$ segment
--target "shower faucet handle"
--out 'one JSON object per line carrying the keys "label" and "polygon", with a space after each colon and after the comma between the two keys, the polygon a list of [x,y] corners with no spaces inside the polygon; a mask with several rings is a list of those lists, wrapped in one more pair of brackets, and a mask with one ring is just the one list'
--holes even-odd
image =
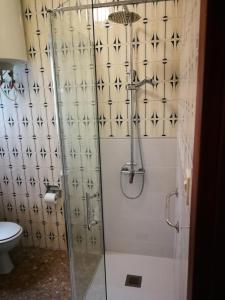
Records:
{"label": "shower faucet handle", "polygon": [[136,84],[127,84],[126,87],[127,90],[136,90],[137,89]]}

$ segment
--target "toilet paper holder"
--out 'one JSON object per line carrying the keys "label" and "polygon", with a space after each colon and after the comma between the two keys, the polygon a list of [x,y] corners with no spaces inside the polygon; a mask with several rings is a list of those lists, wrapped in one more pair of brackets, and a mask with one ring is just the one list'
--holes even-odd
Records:
{"label": "toilet paper holder", "polygon": [[46,188],[46,193],[51,193],[56,194],[57,198],[61,198],[62,191],[61,191],[57,185],[47,185]]}

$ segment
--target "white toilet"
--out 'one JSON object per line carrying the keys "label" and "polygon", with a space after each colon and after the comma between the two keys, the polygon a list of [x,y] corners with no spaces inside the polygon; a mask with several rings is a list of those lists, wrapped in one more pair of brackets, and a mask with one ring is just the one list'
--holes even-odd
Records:
{"label": "white toilet", "polygon": [[10,222],[0,222],[0,274],[6,274],[11,272],[14,267],[8,252],[14,248],[18,243],[21,237],[21,235],[23,231],[22,227],[16,223]]}

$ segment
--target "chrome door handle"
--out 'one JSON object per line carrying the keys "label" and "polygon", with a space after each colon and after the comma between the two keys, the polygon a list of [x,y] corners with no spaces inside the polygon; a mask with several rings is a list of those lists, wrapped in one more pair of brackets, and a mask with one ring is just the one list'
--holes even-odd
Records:
{"label": "chrome door handle", "polygon": [[98,224],[98,221],[94,220],[90,222],[89,222],[87,226],[89,231],[91,230],[92,226],[94,226]]}
{"label": "chrome door handle", "polygon": [[167,194],[166,198],[166,202],[165,215],[166,222],[170,227],[175,228],[178,233],[179,233],[179,222],[176,223],[176,224],[171,221],[170,220],[170,203],[171,197],[175,196],[178,197],[178,191],[176,190],[172,192],[168,194]]}
{"label": "chrome door handle", "polygon": [[86,199],[87,215],[87,227],[89,231],[90,231],[92,227],[98,224],[98,221],[94,219],[93,211],[92,206],[91,200],[94,198],[96,198],[100,195],[98,193],[91,195],[90,194],[86,192]]}

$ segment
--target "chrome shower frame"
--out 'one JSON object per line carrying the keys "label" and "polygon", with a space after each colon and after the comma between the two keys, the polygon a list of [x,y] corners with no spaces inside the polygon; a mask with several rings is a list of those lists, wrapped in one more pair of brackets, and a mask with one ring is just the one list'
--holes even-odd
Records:
{"label": "chrome shower frame", "polygon": [[114,1],[102,3],[95,3],[82,5],[68,6],[63,7],[62,5],[56,8],[51,10],[52,9],[46,10],[49,12],[59,12],[75,10],[92,9],[96,8],[113,7],[125,6],[126,7],[128,5],[143,4],[148,3],[155,3],[159,2],[172,1],[170,0],[122,0],[120,1]]}

